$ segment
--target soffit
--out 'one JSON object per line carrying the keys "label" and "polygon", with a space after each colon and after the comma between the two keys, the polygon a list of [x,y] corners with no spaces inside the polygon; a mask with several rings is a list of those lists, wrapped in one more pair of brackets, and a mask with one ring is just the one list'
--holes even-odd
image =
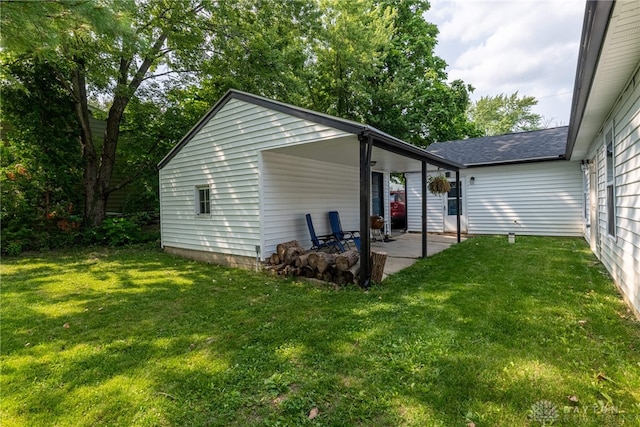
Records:
{"label": "soffit", "polygon": [[570,158],[583,158],[587,156],[590,145],[601,129],[633,74],[636,70],[640,61],[640,1],[617,1],[612,12],[604,42],[600,51],[600,55],[585,109]]}
{"label": "soffit", "polygon": [[[326,139],[315,142],[279,147],[268,151],[325,162],[338,164],[355,168],[359,168],[360,163],[360,143],[357,136],[353,136],[331,139]],[[373,146],[371,160],[376,163],[372,166],[372,171],[404,172],[415,171],[421,171],[421,161]]]}

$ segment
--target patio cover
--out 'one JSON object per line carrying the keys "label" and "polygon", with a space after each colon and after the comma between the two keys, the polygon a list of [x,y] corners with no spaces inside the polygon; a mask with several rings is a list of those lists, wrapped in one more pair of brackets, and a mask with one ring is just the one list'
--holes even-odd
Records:
{"label": "patio cover", "polygon": [[[234,99],[257,105],[303,119],[335,128],[353,134],[357,138],[347,138],[329,139],[318,142],[274,148],[273,151],[356,167],[360,169],[360,214],[361,262],[360,285],[365,287],[369,286],[371,272],[370,259],[371,242],[369,230],[371,187],[370,179],[372,161],[381,170],[396,172],[422,172],[422,256],[426,257],[427,249],[426,186],[427,164],[455,172],[459,182],[459,170],[465,166],[448,160],[385,133],[371,126],[302,108],[232,89],[228,91],[188,133],[158,165],[159,170],[172,159],[180,150],[229,100]],[[460,217],[458,213],[457,224],[458,243],[460,240]],[[456,202],[460,204],[459,194]]]}

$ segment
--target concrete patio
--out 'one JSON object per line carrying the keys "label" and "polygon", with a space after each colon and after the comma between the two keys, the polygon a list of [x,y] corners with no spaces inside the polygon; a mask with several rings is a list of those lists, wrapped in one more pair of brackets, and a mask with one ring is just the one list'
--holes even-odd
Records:
{"label": "concrete patio", "polygon": [[[383,280],[390,275],[410,266],[418,260],[422,254],[422,234],[418,233],[392,233],[391,237],[391,241],[386,242],[376,241],[372,241],[371,246],[372,251],[388,253],[384,269]],[[448,248],[457,242],[457,236],[454,234],[430,234],[427,235],[427,256],[431,256]],[[462,242],[467,238],[463,235]]]}

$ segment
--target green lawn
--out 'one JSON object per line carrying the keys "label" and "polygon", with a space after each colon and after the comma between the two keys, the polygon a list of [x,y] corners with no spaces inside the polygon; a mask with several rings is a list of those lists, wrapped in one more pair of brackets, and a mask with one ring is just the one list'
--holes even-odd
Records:
{"label": "green lawn", "polygon": [[3,427],[51,425],[194,426],[297,425],[392,426],[535,426],[553,418],[561,426],[640,425],[640,327],[621,300],[611,280],[581,239],[518,237],[517,244],[509,245],[504,237],[476,237],[412,266],[365,293],[357,287],[339,289],[203,264],[170,256],[149,245],[117,250],[102,248],[2,259],[0,423]]}

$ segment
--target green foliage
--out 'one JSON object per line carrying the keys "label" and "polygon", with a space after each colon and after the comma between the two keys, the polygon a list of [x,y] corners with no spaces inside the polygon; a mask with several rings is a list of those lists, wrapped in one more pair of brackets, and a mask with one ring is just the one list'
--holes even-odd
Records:
{"label": "green foliage", "polygon": [[137,242],[139,234],[139,228],[136,223],[126,218],[107,218],[102,225],[102,230],[106,243],[110,246],[120,246]]}
{"label": "green foliage", "polygon": [[[156,164],[227,89],[233,87],[368,124],[418,145],[476,135],[465,114],[472,88],[460,81],[446,82],[445,62],[433,54],[438,29],[424,19],[430,4],[424,0],[389,1],[365,0],[344,2],[322,1],[263,1],[257,8],[255,1],[203,2],[192,0],[165,0],[149,2],[106,0],[99,2],[11,2],[3,4],[2,29],[3,100],[17,100],[8,113],[13,129],[30,135],[14,136],[9,148],[11,158],[2,166],[23,165],[32,176],[44,173],[49,176],[35,180],[40,187],[16,192],[7,186],[8,204],[20,217],[33,216],[34,200],[46,193],[53,203],[73,204],[76,213],[83,215],[85,225],[99,227],[110,195],[121,188],[131,185],[124,212],[158,209]],[[107,130],[97,135],[90,131],[89,101],[100,103]]]}
{"label": "green foliage", "polygon": [[[152,101],[151,95],[142,93],[154,86],[148,83],[162,67],[178,75],[189,76],[189,71],[197,69],[211,40],[217,39],[218,19],[216,3],[191,0],[180,0],[145,2],[107,0],[100,2],[14,2],[3,4],[2,22],[3,34],[2,65],[35,60],[46,62],[51,68],[51,74],[73,104],[80,127],[78,148],[82,149],[84,212],[85,222],[89,225],[98,226],[106,214],[105,207],[109,194],[127,182],[112,183],[111,179],[117,154],[122,121],[127,106],[136,94],[147,96],[146,101]],[[102,140],[94,142],[94,135],[90,132],[88,102],[89,98],[100,99],[108,109],[106,130]],[[150,140],[135,151],[143,157],[132,161],[146,163],[145,154],[158,154],[149,151]],[[159,79],[156,84],[176,84],[175,79]],[[10,82],[14,77],[10,70],[6,74]]]}
{"label": "green foliage", "polygon": [[503,94],[493,97],[488,96],[482,97],[471,106],[469,110],[469,115],[470,119],[475,125],[485,136],[498,135],[514,132],[537,130],[542,128],[542,116],[530,110],[539,102],[534,97],[528,96],[518,97],[518,91],[508,96]]}
{"label": "green foliage", "polygon": [[[352,286],[342,290],[180,259],[160,252],[156,245],[64,251],[2,261],[1,336],[1,425],[79,425],[168,426],[364,425],[371,426],[496,426],[540,426],[529,414],[545,400],[558,409],[558,425],[570,427],[635,426],[640,418],[640,325],[628,312],[608,274],[589,251],[584,239],[521,237],[511,246],[504,236],[469,239],[392,276],[366,292]],[[313,408],[319,408],[316,419],[308,419]]]}
{"label": "green foliage", "polygon": [[73,105],[55,82],[51,66],[45,62],[26,61],[12,64],[7,67],[15,79],[12,83],[5,80],[0,84],[0,96],[4,102],[0,117],[3,125],[3,138],[0,144],[0,172],[2,205],[0,209],[1,235],[4,253],[16,254],[24,250],[37,250],[61,246],[73,240],[72,235],[78,226],[78,206],[82,204],[79,194],[82,177],[79,149],[77,145],[78,125],[73,112]]}

